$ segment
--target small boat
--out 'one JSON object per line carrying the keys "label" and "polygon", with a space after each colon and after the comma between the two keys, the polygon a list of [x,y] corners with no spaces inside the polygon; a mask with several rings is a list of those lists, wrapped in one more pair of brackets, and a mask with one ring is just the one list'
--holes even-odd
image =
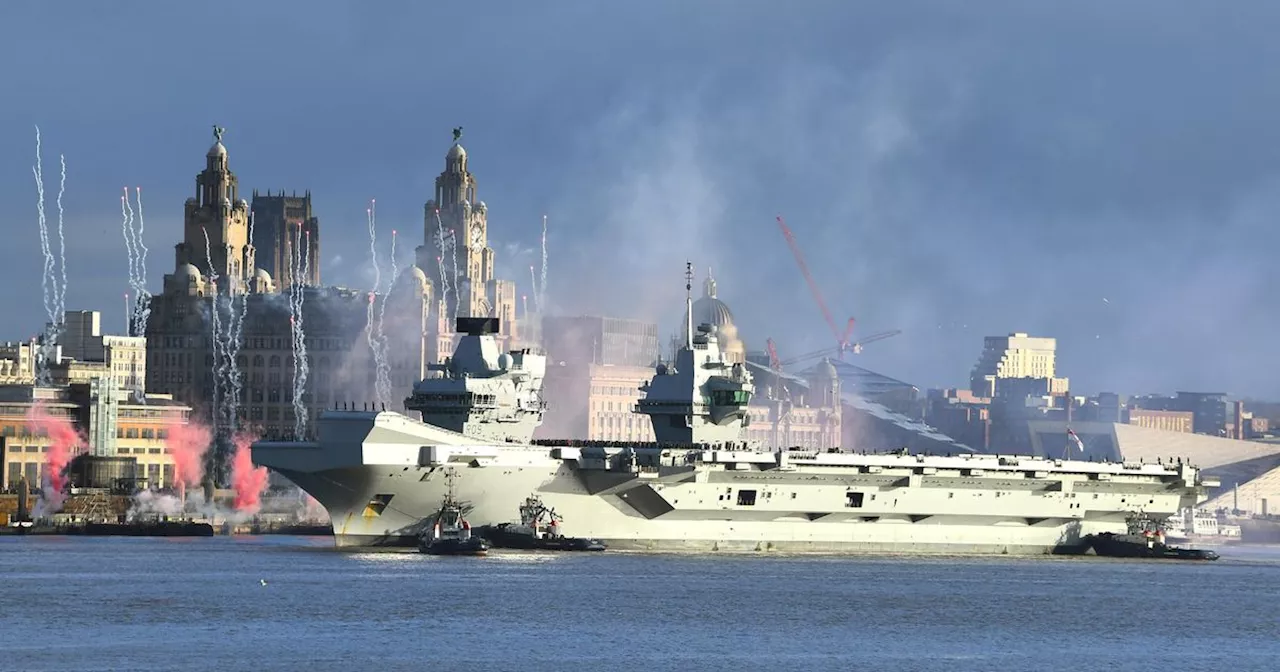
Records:
{"label": "small boat", "polygon": [[1168,545],[1165,541],[1165,533],[1163,527],[1157,522],[1142,514],[1132,516],[1126,521],[1128,529],[1125,534],[1107,532],[1090,536],[1090,542],[1096,554],[1105,557],[1144,558],[1213,561],[1220,558],[1219,554],[1211,550],[1186,548]]}
{"label": "small boat", "polygon": [[597,552],[606,550],[605,544],[596,539],[569,537],[563,536],[560,532],[561,519],[555,511],[547,507],[535,496],[530,496],[520,508],[520,523],[505,523],[480,530],[480,534],[497,548],[528,550],[573,551]]}
{"label": "small boat", "polygon": [[423,535],[419,543],[419,552],[433,555],[472,556],[486,556],[489,549],[488,541],[477,535],[473,536],[470,524],[463,516],[461,503],[454,498],[451,480],[449,491],[446,495],[440,509],[435,515],[435,521],[430,533]]}

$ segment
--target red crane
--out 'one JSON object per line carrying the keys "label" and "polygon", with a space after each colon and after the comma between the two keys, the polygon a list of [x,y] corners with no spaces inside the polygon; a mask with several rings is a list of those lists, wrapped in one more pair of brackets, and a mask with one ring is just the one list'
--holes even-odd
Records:
{"label": "red crane", "polygon": [[811,275],[804,257],[792,232],[781,215],[775,219],[807,283],[810,290],[837,342],[837,352],[839,357],[843,358],[844,353],[853,349],[850,339],[855,325],[855,319],[850,317],[843,331],[839,329],[827,305],[819,288]]}
{"label": "red crane", "polygon": [[780,371],[782,367],[781,361],[778,355],[777,349],[774,341],[771,337],[766,339],[766,345],[769,358],[770,366],[774,371]]}
{"label": "red crane", "polygon": [[778,355],[775,342],[771,338],[767,339],[766,344],[771,368],[776,371],[780,371],[785,367],[793,364],[797,364],[822,357],[828,357],[839,356],[841,352],[851,351],[855,353],[860,353],[863,347],[867,344],[893,337],[901,334],[902,330],[891,330],[870,335],[856,342],[849,344],[849,347],[842,350],[837,348],[828,348],[783,360]]}

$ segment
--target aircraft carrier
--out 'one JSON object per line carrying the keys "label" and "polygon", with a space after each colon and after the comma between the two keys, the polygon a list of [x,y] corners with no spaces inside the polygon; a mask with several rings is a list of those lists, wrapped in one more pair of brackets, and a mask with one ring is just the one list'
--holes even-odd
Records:
{"label": "aircraft carrier", "polygon": [[523,500],[533,495],[562,515],[566,534],[601,539],[611,550],[866,553],[1021,554],[1084,553],[1090,533],[1125,532],[1127,516],[1139,512],[1161,519],[1200,502],[1214,483],[1189,464],[1107,463],[968,453],[950,456],[761,449],[745,441],[753,378],[742,364],[725,361],[714,326],[687,324],[685,342],[672,366],[659,364],[634,412],[650,416],[657,441],[649,444],[531,440],[545,408],[540,396],[546,358],[527,350],[500,352],[496,318],[458,318],[461,341],[437,377],[418,382],[405,406],[429,422],[390,412],[332,411],[319,416],[316,442],[259,442],[253,446],[254,461],[283,475],[313,495],[329,512],[338,546],[414,546],[449,489],[445,474],[454,473],[454,491],[474,526],[513,521]]}

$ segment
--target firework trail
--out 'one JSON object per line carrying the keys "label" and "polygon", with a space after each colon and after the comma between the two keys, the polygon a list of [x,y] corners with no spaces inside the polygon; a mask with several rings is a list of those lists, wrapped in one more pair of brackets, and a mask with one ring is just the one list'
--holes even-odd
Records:
{"label": "firework trail", "polygon": [[[294,284],[292,320],[294,335],[294,412],[295,418],[294,433],[296,440],[304,439],[308,415],[307,409],[303,398],[309,373],[303,316],[305,297],[303,281]],[[298,224],[298,251],[295,267],[299,270],[295,276],[301,280],[309,274],[309,256],[305,251],[309,246],[309,231],[305,235],[305,243],[301,223]]]}
{"label": "firework trail", "polygon": [[42,282],[43,300],[50,325],[47,329],[37,355],[37,384],[48,385],[51,381],[50,363],[58,335],[56,326],[59,322],[55,304],[57,291],[54,275],[54,259],[50,245],[44,205],[45,198],[42,167],[41,137],[39,127],[36,125],[36,162],[33,169],[37,190],[37,219],[42,252],[44,257]]}
{"label": "firework trail", "polygon": [[299,364],[300,350],[298,324],[300,320],[298,305],[299,284],[298,279],[300,263],[297,247],[300,240],[301,224],[297,228],[298,234],[289,256],[289,273],[290,281],[288,299],[292,355],[291,360],[292,370],[293,394],[291,400],[295,414],[294,439],[300,439],[298,428],[299,402],[297,398],[298,382],[301,368]]}
{"label": "firework trail", "polygon": [[539,304],[539,289],[535,272],[535,268],[531,264],[530,268],[531,286],[534,297],[536,311],[541,312],[541,307]]}
{"label": "firework trail", "polygon": [[543,313],[546,309],[546,293],[548,268],[547,245],[547,217],[545,214],[542,219],[541,254],[541,275],[537,290],[538,294],[535,303],[539,313]]}
{"label": "firework trail", "polygon": [[[139,252],[135,250],[133,236],[131,207],[129,203],[127,186],[120,200],[122,217],[122,233],[126,247],[128,270],[128,284],[137,297],[136,266]],[[136,323],[136,310],[131,306],[126,324],[130,335],[136,335],[135,329]]]}
{"label": "firework trail", "polygon": [[294,416],[298,424],[296,428],[298,436],[302,437],[306,435],[306,427],[309,416],[304,397],[306,392],[309,375],[309,362],[304,323],[305,284],[310,272],[310,255],[305,252],[309,250],[310,236],[309,230],[305,235],[302,258],[302,271],[301,276],[305,280],[299,292],[298,307],[298,320],[297,324],[299,348],[301,357],[299,361],[301,374],[298,381],[298,393],[295,397],[301,406],[302,414]]}
{"label": "firework trail", "polygon": [[[374,369],[380,372],[382,368],[382,358],[380,325],[375,323],[375,312],[378,290],[380,289],[381,277],[376,248],[376,200],[371,200],[371,204],[367,211],[367,224],[369,235],[370,262],[374,273],[374,280],[373,287],[368,296],[366,336],[374,362]],[[376,394],[380,401],[384,401],[381,396],[380,378],[375,384]]]}
{"label": "firework trail", "polygon": [[219,276],[212,260],[210,239],[207,228],[203,228],[208,268],[211,305],[211,347],[213,355],[212,372],[213,376],[212,397],[212,426],[215,437],[221,436],[220,430],[223,426],[225,396],[223,389],[225,377],[225,350],[221,324],[218,285]]}
{"label": "firework trail", "polygon": [[389,339],[384,328],[386,308],[398,280],[399,272],[396,256],[397,248],[397,232],[393,229],[390,250],[390,263],[391,277],[381,303],[377,321],[377,327],[380,353],[377,359],[376,384],[378,400],[384,408],[390,401],[391,394],[390,367],[389,355],[390,351]]}
{"label": "firework trail", "polygon": [[[456,252],[457,248],[456,232],[451,230],[446,234],[438,208],[436,208],[434,214],[438,224],[439,248],[441,252],[440,262],[442,283],[445,287],[444,293],[451,289],[454,295],[454,301],[453,316],[445,315],[451,328],[461,306],[461,296]],[[451,261],[452,271],[452,277],[446,280],[444,261],[446,254]]]}
{"label": "firework trail", "polygon": [[139,232],[135,225],[135,211],[130,201],[128,188],[124,187],[121,201],[122,211],[122,226],[129,258],[129,284],[134,294],[135,300],[128,325],[130,334],[136,336],[142,336],[145,329],[142,306],[145,297],[149,302],[149,295],[146,291],[144,278],[145,272],[142,268],[141,252],[142,248]]}
{"label": "firework trail", "polygon": [[66,170],[65,155],[59,154],[60,166],[60,178],[59,189],[56,201],[58,212],[57,230],[59,241],[59,259],[60,281],[56,288],[57,294],[56,301],[58,320],[58,324],[62,324],[65,314],[65,296],[67,284],[66,261],[66,249],[64,231],[64,216],[63,197],[65,192],[66,178]]}
{"label": "firework trail", "polygon": [[[238,431],[239,410],[243,388],[243,373],[240,367],[239,359],[244,324],[247,313],[248,289],[248,281],[242,276],[238,296],[229,289],[229,307],[230,321],[228,341],[229,345],[228,353],[229,379],[231,390],[229,402],[229,416],[233,431]],[[248,227],[248,239],[252,241],[254,230],[254,221],[251,215]],[[245,275],[246,267],[241,265],[241,275]],[[239,298],[239,311],[236,310],[236,298]]]}
{"label": "firework trail", "polygon": [[[454,289],[455,299],[455,303],[453,315],[453,320],[456,321],[461,306],[460,277],[457,260],[458,238],[458,230],[452,230],[450,236],[450,243],[449,248],[452,270],[452,279],[451,284]],[[467,295],[468,300],[471,301],[472,293],[468,290]],[[470,304],[467,308],[467,313],[470,314]],[[453,328],[452,320],[449,327]],[[468,280],[468,288],[470,284]]]}
{"label": "firework trail", "polygon": [[145,244],[144,236],[145,232],[145,222],[140,187],[135,188],[137,219],[138,225],[134,233],[135,274],[137,285],[135,292],[137,297],[136,322],[136,336],[144,336],[146,327],[149,320],[151,295],[146,286],[147,258],[149,250]]}

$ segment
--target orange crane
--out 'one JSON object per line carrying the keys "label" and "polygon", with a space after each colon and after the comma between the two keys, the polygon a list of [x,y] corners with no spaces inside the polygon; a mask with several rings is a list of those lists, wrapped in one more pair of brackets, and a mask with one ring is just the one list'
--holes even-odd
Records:
{"label": "orange crane", "polygon": [[850,340],[855,324],[855,319],[850,316],[843,331],[839,329],[828,307],[818,286],[812,277],[800,248],[791,230],[780,214],[776,219],[777,223],[816,302],[824,318],[837,341],[836,353],[838,357],[843,358],[844,353],[853,349],[853,345]]}

